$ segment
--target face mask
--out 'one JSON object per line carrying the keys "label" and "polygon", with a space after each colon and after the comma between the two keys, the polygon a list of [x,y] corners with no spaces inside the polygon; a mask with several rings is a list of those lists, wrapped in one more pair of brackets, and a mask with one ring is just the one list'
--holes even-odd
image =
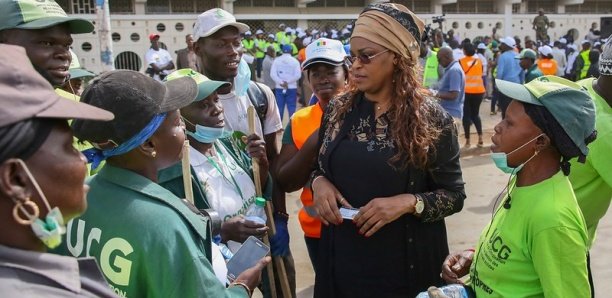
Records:
{"label": "face mask", "polygon": [[[39,196],[44,203],[48,211],[44,221],[38,218],[38,208],[35,204],[29,200],[23,203],[19,201],[16,201],[16,208],[28,217],[28,221],[17,217],[16,221],[30,225],[34,233],[48,248],[53,249],[60,245],[62,241],[62,235],[66,233],[66,228],[64,224],[64,220],[60,210],[57,207],[51,208],[43,192],[26,165],[22,160],[18,160],[19,164],[22,166],[28,177],[34,186]],[[34,214],[29,213],[23,205],[29,206],[34,212]],[[13,215],[19,217],[15,209]]]}
{"label": "face mask", "polygon": [[237,75],[234,80],[234,90],[237,96],[242,96],[246,94],[248,89],[250,85],[251,72],[248,64],[243,57],[240,61],[238,68]]}
{"label": "face mask", "polygon": [[184,121],[194,126],[195,126],[195,133],[190,131],[186,130],[186,134],[194,138],[199,142],[208,144],[213,143],[218,139],[227,137],[231,135],[231,131],[226,130],[225,127],[218,128],[214,127],[208,127],[194,124],[183,118]]}
{"label": "face mask", "polygon": [[528,162],[538,154],[537,150],[527,161],[526,161],[515,168],[508,166],[507,161],[507,157],[511,154],[519,150],[544,134],[542,133],[509,153],[499,152],[495,153],[491,153],[491,157],[497,168],[498,168],[505,173],[510,174],[515,174],[519,172],[524,166]]}

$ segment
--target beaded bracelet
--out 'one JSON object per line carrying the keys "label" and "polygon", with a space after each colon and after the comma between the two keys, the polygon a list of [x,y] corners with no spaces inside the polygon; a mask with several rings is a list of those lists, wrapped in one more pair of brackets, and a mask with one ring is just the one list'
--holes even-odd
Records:
{"label": "beaded bracelet", "polygon": [[250,289],[245,283],[239,281],[235,281],[231,283],[230,286],[240,286],[244,288],[247,292],[249,298],[250,297],[252,296],[252,293]]}

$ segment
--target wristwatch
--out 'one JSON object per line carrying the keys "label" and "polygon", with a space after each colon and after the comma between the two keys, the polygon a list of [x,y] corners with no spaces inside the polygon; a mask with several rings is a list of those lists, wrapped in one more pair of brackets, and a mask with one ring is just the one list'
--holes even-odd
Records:
{"label": "wristwatch", "polygon": [[423,211],[425,206],[424,203],[423,199],[420,196],[416,195],[415,194],[416,199],[415,210],[414,214],[416,215],[420,215]]}

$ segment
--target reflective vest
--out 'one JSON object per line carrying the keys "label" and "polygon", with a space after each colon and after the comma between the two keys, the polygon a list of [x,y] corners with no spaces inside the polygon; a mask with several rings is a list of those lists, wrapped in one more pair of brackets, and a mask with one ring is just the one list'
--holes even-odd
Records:
{"label": "reflective vest", "polygon": [[465,74],[465,94],[480,94],[485,93],[485,89],[482,77],[483,75],[483,66],[481,61],[478,57],[474,55],[475,56],[466,56],[458,60]]}
{"label": "reflective vest", "polygon": [[558,66],[557,67],[557,62],[553,59],[542,58],[537,61],[537,65],[540,70],[543,74],[544,75],[556,75]]}
{"label": "reflective vest", "polygon": [[256,58],[264,58],[269,44],[266,40],[262,39],[255,39],[256,53]]}
{"label": "reflective vest", "polygon": [[581,51],[580,55],[582,58],[584,62],[583,68],[580,70],[580,74],[579,79],[581,79],[585,78],[589,68],[590,68],[591,63],[589,58],[590,52],[590,51],[591,50]]}
{"label": "reflective vest", "polygon": [[437,84],[439,80],[438,68],[439,64],[437,57],[437,51],[432,51],[430,56],[426,58],[425,66],[423,74],[423,85],[426,87],[431,87]]}
{"label": "reflective vest", "polygon": [[[294,113],[291,119],[291,130],[293,142],[298,150],[302,148],[307,139],[311,136],[313,132],[319,128],[323,113],[319,103],[305,108],[304,108]],[[304,187],[300,196],[301,201],[303,205],[298,214],[298,219],[306,237],[320,238],[321,221],[312,215],[316,215],[314,210],[312,190],[308,187]]]}

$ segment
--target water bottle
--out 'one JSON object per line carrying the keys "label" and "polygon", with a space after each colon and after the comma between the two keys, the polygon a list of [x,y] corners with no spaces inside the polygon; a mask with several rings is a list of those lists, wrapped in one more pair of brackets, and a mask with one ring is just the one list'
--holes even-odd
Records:
{"label": "water bottle", "polygon": [[267,220],[267,217],[265,211],[265,207],[266,201],[264,198],[260,197],[256,197],[255,202],[255,204],[251,205],[247,211],[245,215],[245,219],[253,222],[265,225]]}
{"label": "water bottle", "polygon": [[[439,288],[444,294],[450,298],[467,298],[469,297],[467,292],[464,286],[459,284],[452,284],[447,286],[439,287]],[[430,298],[430,297],[427,291],[418,294],[416,298]]]}

